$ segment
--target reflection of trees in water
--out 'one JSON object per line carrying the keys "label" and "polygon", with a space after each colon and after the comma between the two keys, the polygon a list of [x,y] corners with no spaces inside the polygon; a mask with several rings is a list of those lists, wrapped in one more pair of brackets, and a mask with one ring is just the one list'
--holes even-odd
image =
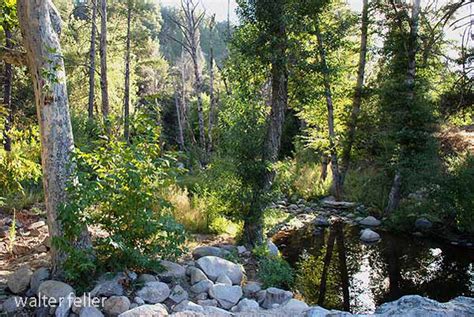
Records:
{"label": "reflection of trees in water", "polygon": [[[380,242],[374,245],[364,245],[359,240],[359,229],[354,227],[338,231],[337,226],[329,228],[318,228],[310,227],[286,237],[277,243],[287,244],[282,250],[286,259],[297,266],[297,275],[296,286],[308,303],[313,304],[321,303],[324,307],[342,310],[348,308],[347,297],[349,292],[352,311],[361,312],[366,311],[375,305],[394,300],[408,294],[417,294],[441,301],[447,301],[459,295],[474,296],[474,282],[470,272],[473,257],[466,253],[473,251],[456,249],[446,246],[441,249],[434,249],[438,246],[405,237],[399,237],[384,233]],[[347,269],[347,276],[344,275],[344,258]],[[326,263],[327,274],[322,274]],[[320,294],[322,283],[324,294]],[[366,274],[360,273],[367,270]]]}
{"label": "reflection of trees in water", "polygon": [[[346,237],[343,228],[342,223],[336,223],[329,229],[321,229],[320,236],[324,236],[324,231],[329,231],[327,241],[319,246],[319,249],[312,249],[310,253],[305,253],[298,263],[298,269],[297,282],[298,288],[308,303],[320,305],[329,308],[350,310],[350,299],[349,294],[350,282],[349,278],[354,272],[358,270],[358,265],[357,261],[349,261],[358,258],[349,256],[351,246],[346,246],[353,244]],[[324,241],[323,238],[318,241]]]}

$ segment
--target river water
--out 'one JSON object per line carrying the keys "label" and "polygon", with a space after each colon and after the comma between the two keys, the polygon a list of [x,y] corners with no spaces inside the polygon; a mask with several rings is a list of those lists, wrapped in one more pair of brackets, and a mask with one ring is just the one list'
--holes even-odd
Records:
{"label": "river water", "polygon": [[395,300],[405,295],[420,295],[444,302],[458,296],[474,296],[474,250],[439,243],[425,239],[380,232],[382,238],[378,243],[369,245],[359,241],[359,226],[339,225],[323,228],[310,225],[302,229],[284,234],[277,235],[274,239],[283,256],[297,271],[296,285],[304,300],[310,304],[317,304],[326,308],[350,311],[354,313],[369,313],[382,303]]}

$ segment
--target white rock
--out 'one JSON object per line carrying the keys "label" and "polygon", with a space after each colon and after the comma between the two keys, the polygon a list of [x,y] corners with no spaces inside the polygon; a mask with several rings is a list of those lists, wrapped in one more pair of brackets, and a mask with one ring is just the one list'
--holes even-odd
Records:
{"label": "white rock", "polygon": [[293,312],[301,312],[309,308],[309,306],[305,303],[299,300],[294,299],[290,299],[290,300],[279,307],[282,308],[282,309]]}
{"label": "white rock", "polygon": [[216,299],[223,308],[228,309],[237,304],[242,296],[243,295],[242,290],[240,286],[230,286],[223,284],[214,284],[209,290],[209,294],[212,298]]}
{"label": "white rock", "polygon": [[161,304],[158,304],[154,305],[143,305],[130,310],[119,315],[119,317],[143,317],[168,316],[168,312],[165,306]]}
{"label": "white rock", "polygon": [[378,241],[379,239],[380,241],[380,235],[370,229],[364,229],[361,234],[360,239],[365,242],[369,243]]}
{"label": "white rock", "polygon": [[235,312],[245,312],[258,311],[260,308],[258,303],[254,300],[243,298],[236,306],[232,307],[232,311]]}
{"label": "white rock", "polygon": [[190,288],[190,291],[196,294],[207,292],[209,289],[209,288],[213,286],[213,282],[209,280],[204,280],[197,283]]}
{"label": "white rock", "polygon": [[305,313],[305,317],[324,317],[329,314],[330,314],[330,311],[318,306],[314,307],[312,307],[308,310]]}
{"label": "white rock", "polygon": [[186,271],[184,267],[179,264],[169,261],[163,260],[159,263],[164,267],[164,271],[158,274],[159,279],[163,281],[168,283],[174,281],[182,279],[186,276]]}
{"label": "white rock", "polygon": [[136,293],[138,297],[142,298],[145,302],[153,304],[160,303],[164,301],[170,294],[170,290],[167,284],[160,282],[147,282],[145,286]]}
{"label": "white rock", "polygon": [[188,294],[180,285],[176,285],[171,291],[171,295],[169,297],[173,302],[178,303],[182,302],[184,300],[188,299]]}
{"label": "white rock", "polygon": [[222,283],[220,284],[230,285],[231,287],[232,283],[232,282],[229,277],[225,274],[222,274],[217,278],[216,283]]}
{"label": "white rock", "polygon": [[135,297],[134,298],[134,302],[139,305],[144,305],[145,303],[145,301],[141,298],[137,296]]}
{"label": "white rock", "polygon": [[381,223],[381,221],[372,216],[368,216],[360,221],[359,224],[363,225],[364,226],[379,226]]}
{"label": "white rock", "polygon": [[237,246],[237,250],[238,254],[242,254],[246,252],[247,250],[248,249],[244,246]]}
{"label": "white rock", "polygon": [[270,309],[274,304],[278,304],[280,305],[286,302],[293,297],[293,293],[289,291],[287,291],[277,288],[271,287],[273,288],[268,288],[265,292],[263,303],[261,304],[263,308]]}
{"label": "white rock", "polygon": [[30,284],[30,280],[33,273],[29,267],[27,266],[23,266],[8,276],[7,285],[11,292],[15,294],[20,294],[25,292],[28,288]]}
{"label": "white rock", "polygon": [[202,312],[204,311],[202,306],[199,305],[187,300],[184,300],[179,304],[173,307],[173,311],[178,312],[189,311],[198,312]]}
{"label": "white rock", "polygon": [[193,285],[199,282],[204,280],[208,280],[208,278],[204,273],[203,271],[197,268],[193,267],[190,271],[191,283]]}
{"label": "white rock", "polygon": [[269,255],[274,256],[278,256],[279,254],[279,250],[277,246],[269,239],[267,241],[267,246],[269,251]]}
{"label": "white rock", "polygon": [[243,268],[241,266],[224,259],[214,256],[206,256],[202,257],[196,261],[196,266],[202,270],[211,280],[215,281],[221,274],[225,274],[229,277],[233,284],[240,284],[243,278],[244,272]]}
{"label": "white rock", "polygon": [[107,315],[112,316],[116,316],[129,310],[131,305],[130,301],[127,297],[123,296],[113,296],[104,301],[104,310]]}
{"label": "white rock", "polygon": [[230,252],[221,248],[210,246],[202,246],[193,250],[192,254],[194,259],[198,259],[202,257],[209,256],[213,256],[222,257],[226,256],[230,254]]}

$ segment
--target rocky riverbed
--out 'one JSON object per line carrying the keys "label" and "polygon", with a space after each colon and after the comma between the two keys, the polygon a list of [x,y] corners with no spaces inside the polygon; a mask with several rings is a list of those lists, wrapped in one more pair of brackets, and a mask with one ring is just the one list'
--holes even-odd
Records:
{"label": "rocky riverbed", "polygon": [[[107,274],[98,279],[94,287],[84,294],[80,294],[68,284],[50,279],[48,268],[44,267],[32,271],[27,265],[19,269],[9,276],[7,282],[8,290],[11,294],[2,304],[2,312],[9,316],[54,316],[58,317],[73,316],[93,317],[106,316],[134,317],[143,316],[312,316],[352,316],[346,312],[325,309],[318,306],[310,306],[295,297],[291,291],[275,288],[262,289],[261,284],[256,281],[247,280],[244,266],[225,259],[231,251],[244,259],[250,255],[246,248],[226,245],[222,247],[205,246],[196,248],[193,252],[193,260],[182,263],[161,261],[165,271],[157,274],[137,274],[133,272],[124,272],[116,274]],[[394,302],[387,303],[377,308],[374,315],[379,316],[422,316],[426,315],[447,316],[474,316],[474,298],[458,297],[447,303],[441,303],[418,296],[405,296]]]}

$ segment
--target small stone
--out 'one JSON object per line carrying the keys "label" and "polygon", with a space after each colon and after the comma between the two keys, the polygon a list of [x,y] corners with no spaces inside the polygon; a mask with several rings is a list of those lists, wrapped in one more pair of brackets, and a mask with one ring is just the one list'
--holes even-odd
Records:
{"label": "small stone", "polygon": [[179,280],[184,278],[186,275],[186,271],[184,267],[179,264],[169,261],[163,260],[159,263],[164,267],[164,271],[158,274],[159,279],[164,282],[169,283],[173,281]]}
{"label": "small stone", "polygon": [[222,274],[217,278],[216,283],[219,283],[231,286],[232,284],[232,282],[228,276],[224,274]]}
{"label": "small stone", "polygon": [[226,309],[230,309],[233,306],[238,303],[243,294],[240,286],[230,286],[222,284],[214,284],[209,290],[209,295],[215,299],[219,302],[220,306]]}
{"label": "small stone", "polygon": [[9,276],[7,281],[7,285],[11,292],[15,294],[20,294],[25,292],[28,288],[30,284],[30,280],[33,273],[29,267],[27,266],[23,266],[17,270]]}
{"label": "small stone", "polygon": [[419,230],[428,230],[432,228],[432,222],[425,218],[420,218],[415,221],[415,228]]}
{"label": "small stone", "polygon": [[140,274],[138,277],[137,282],[140,283],[144,284],[148,282],[150,282],[159,281],[157,277],[153,275],[149,274]]}
{"label": "small stone", "polygon": [[89,307],[85,307],[80,310],[79,317],[104,317],[103,313],[97,308],[95,307],[91,306]]}
{"label": "small stone", "polygon": [[360,239],[364,242],[371,243],[380,240],[380,235],[370,229],[364,229],[361,234]]}
{"label": "small stone", "polygon": [[184,300],[188,299],[188,294],[180,285],[176,285],[171,291],[171,295],[169,297],[172,301],[178,304]]}
{"label": "small stone", "polygon": [[197,303],[198,305],[203,306],[208,306],[217,307],[218,303],[217,300],[213,299],[207,299],[203,300],[198,300]]}
{"label": "small stone", "polygon": [[260,308],[258,303],[254,300],[243,298],[236,306],[232,307],[232,312],[245,312],[258,311]]}
{"label": "small stone", "polygon": [[279,251],[277,246],[269,239],[267,241],[267,246],[269,253],[269,255],[273,256],[277,256],[279,255]]}
{"label": "small stone", "polygon": [[244,246],[237,246],[237,250],[238,254],[242,254],[246,252],[247,250],[248,249]]}
{"label": "small stone", "polygon": [[194,299],[200,301],[198,300],[203,300],[208,299],[208,293],[206,292],[202,292],[204,293],[200,293],[195,296]]}
{"label": "small stone", "polygon": [[129,310],[131,304],[129,299],[127,297],[123,296],[112,296],[107,299],[104,303],[104,310],[107,315],[114,317]]}
{"label": "small stone", "polygon": [[201,293],[206,292],[210,289],[209,288],[213,286],[213,282],[209,280],[204,280],[197,283],[190,288],[191,292],[197,294]]}
{"label": "small stone", "polygon": [[173,311],[177,312],[190,311],[198,312],[202,312],[204,311],[202,306],[199,305],[187,300],[184,300],[179,304],[173,307]]}
{"label": "small stone", "polygon": [[145,301],[141,298],[137,296],[135,297],[134,298],[134,302],[139,305],[144,305],[145,303]]}
{"label": "small stone", "polygon": [[360,221],[359,224],[360,224],[364,226],[371,226],[371,227],[375,226],[379,226],[381,223],[381,221],[372,216],[368,216]]}
{"label": "small stone", "polygon": [[23,300],[23,298],[18,296],[12,296],[14,297],[9,297],[2,305],[2,309],[1,311],[5,312],[8,316],[8,314],[12,314],[22,309],[21,304],[20,304]]}
{"label": "small stone", "polygon": [[170,290],[167,284],[160,282],[147,282],[145,286],[137,292],[137,296],[141,298],[148,303],[154,304],[163,302],[170,294]]}
{"label": "small stone", "polygon": [[208,278],[204,273],[203,271],[199,269],[194,267],[191,271],[191,275],[190,273],[191,279],[191,284],[193,285],[201,281],[208,280]]}
{"label": "small stone", "polygon": [[119,317],[139,317],[164,316],[168,316],[168,312],[165,306],[161,304],[157,304],[155,305],[143,305],[130,310],[119,315]]}
{"label": "small stone", "polygon": [[226,250],[217,247],[207,246],[202,246],[193,250],[192,254],[194,259],[199,259],[206,256],[224,257],[230,254],[230,252]]}
{"label": "small stone", "polygon": [[243,292],[245,297],[253,297],[255,296],[257,292],[261,291],[261,284],[257,282],[251,281],[247,282],[243,287]]}
{"label": "small stone", "polygon": [[288,291],[287,291],[277,288],[271,287],[273,288],[268,288],[265,292],[264,301],[263,299],[262,307],[269,309],[275,304],[279,304],[280,306],[283,302],[284,303],[293,297],[293,293]]}

